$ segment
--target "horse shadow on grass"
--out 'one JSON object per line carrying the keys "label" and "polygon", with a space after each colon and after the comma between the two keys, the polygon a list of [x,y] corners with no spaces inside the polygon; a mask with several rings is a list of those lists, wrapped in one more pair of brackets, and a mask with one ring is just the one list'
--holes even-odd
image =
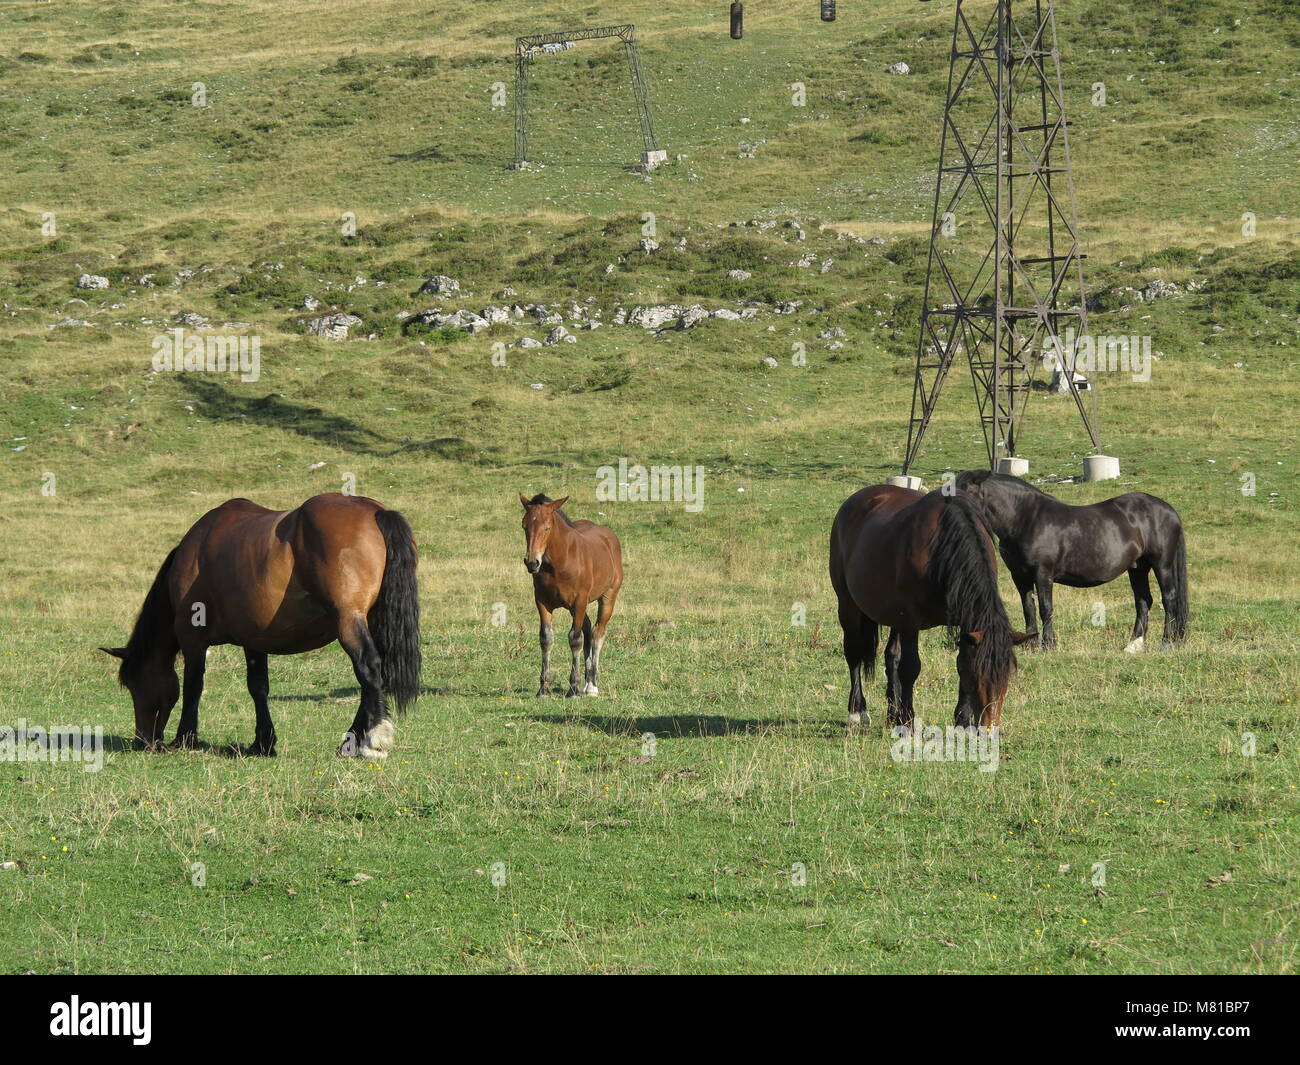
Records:
{"label": "horse shadow on grass", "polygon": [[148,752],[131,737],[116,735],[110,735],[103,738],[104,752],[130,753],[140,755],[151,754],[160,755],[190,753],[204,753],[232,759],[240,759],[248,757],[261,757],[253,754],[253,743],[212,743],[199,739],[190,747],[183,751],[166,741],[159,750]]}
{"label": "horse shadow on grass", "polygon": [[[651,732],[657,737],[686,738],[706,738],[745,734],[754,734],[794,727],[807,729],[811,723],[795,719],[756,719],[734,718],[723,715],[695,714],[636,716],[555,713],[530,715],[530,720],[550,724],[575,724],[611,736],[641,736]],[[813,731],[821,730],[812,722]]]}

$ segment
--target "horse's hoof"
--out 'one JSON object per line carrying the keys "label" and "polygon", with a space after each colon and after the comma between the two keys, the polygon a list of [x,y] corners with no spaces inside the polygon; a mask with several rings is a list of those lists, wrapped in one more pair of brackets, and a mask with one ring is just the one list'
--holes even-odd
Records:
{"label": "horse's hoof", "polygon": [[536,696],[538,698],[543,698],[551,696],[551,690],[548,688],[542,688],[537,691]]}
{"label": "horse's hoof", "polygon": [[197,748],[198,744],[198,740],[197,733],[187,733],[182,735],[178,735],[172,743],[168,745],[170,749],[177,750],[193,750]]}
{"label": "horse's hoof", "polygon": [[597,686],[589,683],[584,688],[581,695],[588,696],[599,696],[599,690]]}
{"label": "horse's hoof", "polygon": [[853,731],[860,727],[870,727],[871,723],[870,713],[864,711],[862,712],[850,712],[848,715],[847,727],[849,731]]}
{"label": "horse's hoof", "polygon": [[1139,653],[1144,649],[1145,637],[1135,637],[1125,648],[1125,652],[1130,653]]}

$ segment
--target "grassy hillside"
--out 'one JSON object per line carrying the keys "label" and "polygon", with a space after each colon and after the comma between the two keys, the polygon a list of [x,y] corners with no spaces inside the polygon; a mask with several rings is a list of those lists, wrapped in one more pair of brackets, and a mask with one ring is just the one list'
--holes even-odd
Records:
{"label": "grassy hillside", "polygon": [[[1299,36],[1278,1],[1060,5],[1077,192],[1095,332],[1150,335],[1159,356],[1148,384],[1110,373],[1099,380],[1103,442],[1123,462],[1122,486],[1071,484],[1088,443],[1064,399],[1036,393],[1025,433],[1033,477],[1072,503],[1135,488],[1165,497],[1183,513],[1189,539],[1194,636],[1177,652],[1124,655],[1132,607],[1127,582],[1057,594],[1058,654],[1024,653],[1007,705],[1002,767],[893,763],[883,728],[844,737],[845,678],[825,556],[830,519],[846,494],[898,470],[905,434],[952,8],[895,0],[843,8],[828,26],[809,2],[751,2],[744,41],[728,40],[725,3],[466,3],[12,3],[1,14],[0,355],[3,359],[0,723],[99,724],[116,740],[105,770],[0,762],[0,862],[4,971],[625,971],[1294,972],[1300,589],[1295,576],[1300,225],[1295,218]],[[236,649],[213,651],[199,752],[150,756],[126,750],[131,705],[95,645],[121,642],[162,557],[201,513],[232,495],[286,508],[353,477],[358,490],[408,514],[420,543],[427,694],[399,727],[399,748],[384,765],[333,758],[358,693],[338,647],[271,663],[272,708],[282,740],[276,761],[230,757],[254,724]],[[519,492],[572,495],[571,514],[611,523],[624,542],[629,576],[604,656],[600,699],[535,701],[539,656],[518,520]],[[533,172],[512,172],[513,110],[491,106],[494,82],[512,89],[515,34],[626,21],[636,23],[669,166],[648,176],[629,171],[640,149],[622,58],[606,41],[535,63]],[[260,377],[152,372],[153,339],[192,315],[262,338]],[[705,507],[595,501],[596,468],[619,460],[705,467]],[[967,381],[954,374],[920,462],[926,478],[985,462]],[[520,349],[552,328],[525,318],[471,335],[398,316],[538,302],[557,307],[577,342]],[[759,313],[660,333],[613,322],[621,306],[691,304]],[[924,637],[918,712],[946,722],[956,695],[953,656],[936,632]],[[309,335],[308,321],[338,311],[358,317],[347,342]],[[460,283],[446,298],[416,292],[436,273]],[[571,303],[600,312],[601,329],[578,329]],[[654,213],[658,251],[640,250],[645,213]],[[1136,301],[1155,280],[1179,294]],[[78,289],[81,274],[106,277],[108,289]],[[882,724],[880,678],[869,703]]]}

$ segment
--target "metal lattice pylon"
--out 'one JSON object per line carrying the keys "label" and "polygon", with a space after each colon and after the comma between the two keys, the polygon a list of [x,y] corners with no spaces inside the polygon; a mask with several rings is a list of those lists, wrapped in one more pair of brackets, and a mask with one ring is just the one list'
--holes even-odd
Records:
{"label": "metal lattice pylon", "polygon": [[903,474],[911,469],[953,361],[963,353],[970,366],[990,467],[1000,458],[1016,455],[1027,400],[1037,365],[1052,352],[1094,448],[1100,451],[1094,382],[1086,406],[1074,379],[1079,342],[1087,333],[1087,313],[1077,228],[1060,62],[1052,0],[1020,0],[1013,16],[1013,0],[995,0],[992,13],[982,28],[968,10],[975,3],[957,0],[911,414]]}
{"label": "metal lattice pylon", "polygon": [[626,24],[523,36],[516,38],[516,65],[517,69],[515,122],[515,165],[519,166],[528,160],[529,139],[528,128],[528,94],[532,60],[544,53],[547,46],[569,44],[580,41],[616,37],[623,41],[628,61],[645,152],[650,153],[660,150],[650,103],[648,85],[641,67],[639,51],[634,24]]}

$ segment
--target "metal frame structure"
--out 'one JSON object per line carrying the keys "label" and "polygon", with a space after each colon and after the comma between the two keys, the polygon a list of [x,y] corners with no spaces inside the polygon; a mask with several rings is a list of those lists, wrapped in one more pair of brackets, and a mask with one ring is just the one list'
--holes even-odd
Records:
{"label": "metal frame structure", "polygon": [[[993,13],[981,29],[966,10],[974,0],[957,0],[909,428],[903,475],[911,470],[952,363],[964,351],[970,368],[991,469],[999,458],[1015,456],[1037,359],[1052,349],[1094,449],[1100,451],[1094,382],[1088,410],[1073,377],[1079,341],[1088,331],[1064,100],[1053,0],[1019,0],[1019,17],[1012,15],[1013,0],[995,0]],[[944,234],[963,221],[962,208],[992,234],[983,256],[963,256],[961,245]],[[1060,335],[1067,326],[1075,327],[1072,343]]]}
{"label": "metal frame structure", "polygon": [[516,76],[515,167],[528,162],[528,93],[532,60],[545,45],[584,41],[605,38],[617,38],[623,41],[629,64],[645,152],[657,152],[659,148],[649,97],[648,85],[641,67],[638,44],[634,24],[625,24],[522,36],[516,38]]}

